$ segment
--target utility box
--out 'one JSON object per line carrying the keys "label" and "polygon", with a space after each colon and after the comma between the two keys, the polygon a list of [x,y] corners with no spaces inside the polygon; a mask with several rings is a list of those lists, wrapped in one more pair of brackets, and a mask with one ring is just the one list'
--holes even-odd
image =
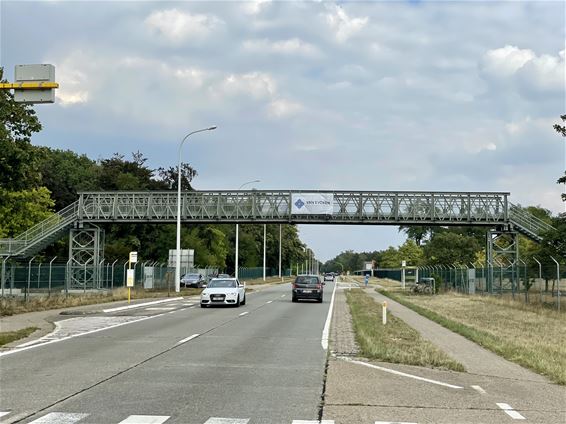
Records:
{"label": "utility box", "polygon": [[[36,64],[32,65],[15,65],[15,82],[19,83],[34,82],[38,83],[45,82],[55,82],[55,67],[50,64]],[[45,103],[55,103],[55,89],[51,88],[47,89],[14,89],[14,100],[19,103],[28,103],[32,104]]]}

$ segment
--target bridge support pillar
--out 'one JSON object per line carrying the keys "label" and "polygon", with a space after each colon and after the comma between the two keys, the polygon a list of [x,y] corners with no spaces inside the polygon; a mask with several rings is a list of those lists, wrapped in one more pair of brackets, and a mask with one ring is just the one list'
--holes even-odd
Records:
{"label": "bridge support pillar", "polygon": [[67,288],[77,290],[89,290],[101,288],[101,276],[99,270],[99,264],[104,255],[104,231],[98,227],[94,226],[86,226],[83,228],[74,228],[70,230],[69,239],[69,261],[67,267]]}
{"label": "bridge support pillar", "polygon": [[499,292],[500,294],[505,291],[511,290],[513,297],[515,296],[518,287],[517,268],[519,256],[518,233],[513,231],[490,230],[487,234],[487,244],[486,267],[487,271],[486,280],[486,288],[489,293]]}

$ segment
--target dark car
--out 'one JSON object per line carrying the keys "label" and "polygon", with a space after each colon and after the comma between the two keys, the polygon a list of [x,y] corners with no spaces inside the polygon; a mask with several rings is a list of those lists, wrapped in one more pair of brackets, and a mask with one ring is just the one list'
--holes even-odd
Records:
{"label": "dark car", "polygon": [[180,283],[180,286],[183,287],[190,288],[188,287],[198,288],[202,288],[206,283],[205,279],[204,278],[201,274],[191,273],[190,274],[186,274],[182,276]]}
{"label": "dark car", "polygon": [[298,275],[292,285],[292,302],[296,302],[300,299],[316,299],[319,303],[323,303],[323,285],[318,275]]}

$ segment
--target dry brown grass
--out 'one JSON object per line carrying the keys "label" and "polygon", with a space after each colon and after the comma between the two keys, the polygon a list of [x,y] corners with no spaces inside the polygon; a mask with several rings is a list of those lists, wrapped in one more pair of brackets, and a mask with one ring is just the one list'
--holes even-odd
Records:
{"label": "dry brown grass", "polygon": [[[27,301],[22,298],[0,298],[0,316],[5,316],[18,314],[22,313],[65,308],[126,300],[129,296],[126,288],[120,288],[111,292],[91,294],[71,294],[67,296],[60,294],[48,296],[32,297]],[[131,291],[131,298],[134,299],[164,297],[177,295],[174,291],[170,292],[163,290],[152,289],[152,290],[137,289]],[[182,296],[188,296],[200,294],[203,289],[182,288],[180,294]]]}
{"label": "dry brown grass", "polygon": [[468,296],[452,293],[433,296],[403,295],[398,293],[390,295],[408,305],[416,305],[416,311],[465,336],[507,359],[547,376],[559,384],[566,384],[566,314],[554,311],[536,304],[526,304],[507,298],[500,298],[488,296]]}

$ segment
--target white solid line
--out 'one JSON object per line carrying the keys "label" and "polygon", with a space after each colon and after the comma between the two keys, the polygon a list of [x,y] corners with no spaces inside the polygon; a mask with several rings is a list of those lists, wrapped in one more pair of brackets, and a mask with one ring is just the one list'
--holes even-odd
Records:
{"label": "white solid line", "polygon": [[247,424],[249,421],[249,419],[227,418],[210,417],[204,424]]}
{"label": "white solid line", "polygon": [[0,417],[10,414],[10,411],[4,412],[6,411],[0,411]]}
{"label": "white solid line", "polygon": [[429,379],[391,369],[386,368],[372,364],[355,360],[349,358],[343,357],[338,357],[341,359],[353,363],[365,366],[376,369],[393,374],[411,378],[418,380],[427,382],[451,388],[458,389],[462,389],[463,387],[441,382],[436,380]]}
{"label": "white solid line", "polygon": [[244,313],[240,313],[239,316],[243,316],[249,313],[250,312],[242,312]]}
{"label": "white solid line", "polygon": [[136,304],[102,310],[102,312],[106,313],[119,311],[136,308],[151,305],[168,302],[179,300],[183,300],[183,297],[175,297],[177,298],[166,299]]}
{"label": "white solid line", "polygon": [[139,415],[130,415],[129,417],[117,424],[161,424],[168,420],[171,416],[161,416]]}
{"label": "white solid line", "polygon": [[335,283],[334,287],[328,312],[326,321],[323,329],[321,343],[323,349],[326,350],[328,349],[328,340],[329,336],[330,324],[332,316],[332,314],[334,299],[337,286]]}
{"label": "white solid line", "polygon": [[516,411],[509,405],[505,403],[496,403],[496,405],[500,408],[508,415],[512,418],[518,420],[525,420],[526,418]]}
{"label": "white solid line", "polygon": [[166,313],[171,314],[178,312],[177,311],[179,310],[174,310]]}
{"label": "white solid line", "polygon": [[29,424],[73,424],[81,420],[90,414],[78,413],[68,413],[52,412],[40,418],[30,422]]}
{"label": "white solid line", "polygon": [[268,301],[267,300],[266,304],[269,304],[273,302],[272,300]]}
{"label": "white solid line", "polygon": [[134,323],[140,322],[146,320],[163,316],[168,313],[162,313],[151,316],[145,316],[135,320],[120,323],[106,327],[101,328],[70,335],[59,339],[51,340],[41,343],[33,345],[20,348],[18,347],[12,350],[0,352],[0,357],[1,357],[28,350],[47,345],[71,339],[77,337],[85,335],[91,334],[110,329]]}
{"label": "white solid line", "polygon": [[477,385],[472,385],[471,388],[472,388],[481,394],[486,394],[486,391],[484,389]]}
{"label": "white solid line", "polygon": [[197,333],[183,339],[176,343],[178,345],[189,341],[199,336],[200,334]]}

